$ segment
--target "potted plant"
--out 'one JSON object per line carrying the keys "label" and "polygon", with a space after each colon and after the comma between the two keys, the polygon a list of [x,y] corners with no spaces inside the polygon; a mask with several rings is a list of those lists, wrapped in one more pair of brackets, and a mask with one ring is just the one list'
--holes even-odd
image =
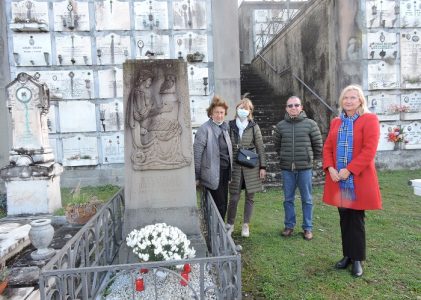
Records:
{"label": "potted plant", "polygon": [[71,224],[78,225],[82,225],[88,222],[91,217],[95,214],[102,203],[96,196],[92,195],[88,195],[81,193],[80,182],[76,187],[71,193],[72,195],[71,199],[65,206],[65,213],[67,221]]}
{"label": "potted plant", "polygon": [[1,265],[0,268],[0,294],[2,294],[7,286],[8,284],[9,277],[8,277],[10,272],[6,265]]}

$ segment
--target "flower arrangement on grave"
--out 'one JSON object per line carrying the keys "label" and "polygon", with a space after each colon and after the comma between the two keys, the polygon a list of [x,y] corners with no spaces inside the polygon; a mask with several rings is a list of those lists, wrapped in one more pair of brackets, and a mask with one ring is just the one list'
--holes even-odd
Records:
{"label": "flower arrangement on grave", "polygon": [[126,239],[127,245],[132,248],[133,253],[138,256],[139,259],[144,262],[150,261],[179,260],[195,257],[195,251],[193,247],[190,247],[190,242],[185,234],[177,227],[170,226],[164,223],[158,223],[156,224],[146,226],[139,230],[135,229],[129,233]]}
{"label": "flower arrangement on grave", "polygon": [[398,143],[406,143],[405,136],[404,131],[403,133],[403,128],[399,127],[394,127],[390,132],[389,130],[387,137],[389,142]]}
{"label": "flower arrangement on grave", "polygon": [[8,278],[10,271],[6,265],[2,264],[0,267],[0,294],[2,294],[4,290],[7,286],[8,282]]}
{"label": "flower arrangement on grave", "polygon": [[389,106],[388,110],[392,113],[401,113],[410,112],[410,106],[406,105],[397,104],[393,104]]}

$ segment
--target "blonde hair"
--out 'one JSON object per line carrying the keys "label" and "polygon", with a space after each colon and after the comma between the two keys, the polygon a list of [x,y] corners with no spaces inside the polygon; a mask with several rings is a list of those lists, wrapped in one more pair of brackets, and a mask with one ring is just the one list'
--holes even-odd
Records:
{"label": "blonde hair", "polygon": [[339,100],[339,112],[342,113],[343,111],[343,100],[346,93],[350,91],[356,91],[358,95],[358,97],[360,101],[360,105],[357,111],[359,115],[362,115],[366,113],[371,113],[368,107],[366,98],[365,97],[362,88],[358,85],[352,84],[354,85],[349,85],[343,89],[340,95]]}
{"label": "blonde hair", "polygon": [[207,114],[209,118],[212,116],[213,111],[215,107],[221,107],[225,109],[225,115],[227,115],[228,107],[228,106],[224,100],[220,97],[218,96],[214,96],[210,104],[210,105],[207,109]]}
{"label": "blonde hair", "polygon": [[250,112],[248,116],[248,119],[251,120],[253,119],[253,116],[254,106],[252,102],[249,98],[242,98],[238,104],[236,106],[236,113],[235,117],[238,117],[237,111],[238,107],[242,105],[248,108]]}

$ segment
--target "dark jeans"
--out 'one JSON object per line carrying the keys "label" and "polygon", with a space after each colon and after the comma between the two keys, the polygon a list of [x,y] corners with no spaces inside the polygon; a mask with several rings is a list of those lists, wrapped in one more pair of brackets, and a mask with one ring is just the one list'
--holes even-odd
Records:
{"label": "dark jeans", "polygon": [[340,222],[342,242],[343,255],[355,260],[361,261],[366,259],[366,255],[365,225],[365,210],[357,210],[342,208],[338,208],[339,213],[340,217]]}
{"label": "dark jeans", "polygon": [[218,188],[215,190],[208,189],[211,194],[220,214],[223,220],[225,219],[226,211],[227,211],[228,195],[228,190],[229,172],[229,168],[225,169],[220,169],[220,178]]}

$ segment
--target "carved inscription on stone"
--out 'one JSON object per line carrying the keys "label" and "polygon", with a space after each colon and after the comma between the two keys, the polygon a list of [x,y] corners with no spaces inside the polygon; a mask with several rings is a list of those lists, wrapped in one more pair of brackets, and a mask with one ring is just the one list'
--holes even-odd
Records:
{"label": "carved inscription on stone", "polygon": [[125,78],[134,77],[128,91],[126,102],[125,121],[131,135],[132,145],[131,159],[133,163],[133,169],[138,170],[163,169],[177,169],[191,164],[191,158],[183,150],[182,139],[186,139],[187,128],[190,120],[187,99],[183,99],[186,95],[186,79],[179,77],[181,73],[186,76],[185,71],[179,68],[184,65],[179,63],[177,69],[170,63],[164,63],[171,60],[161,61],[157,60],[155,66],[138,64],[137,68],[132,68],[132,74],[125,74]]}
{"label": "carved inscription on stone", "polygon": [[152,32],[141,32],[141,34],[136,37],[136,57],[140,58],[144,58],[148,56],[148,53],[152,53],[155,58],[170,58],[169,41],[169,35],[162,35],[156,34]]}
{"label": "carved inscription on stone", "polygon": [[142,1],[134,3],[135,17],[135,30],[159,30],[168,29],[168,8],[167,1],[158,1],[142,0]]}
{"label": "carved inscription on stone", "polygon": [[75,135],[77,136],[66,138],[68,137],[62,139],[63,147],[63,165],[66,166],[94,165],[98,164],[98,157],[97,138],[80,135]]}
{"label": "carved inscription on stone", "polygon": [[108,35],[97,37],[96,43],[97,53],[96,51],[97,61],[97,65],[122,64],[127,58],[128,60],[131,56],[130,37],[114,34],[108,34]]}
{"label": "carved inscription on stone", "polygon": [[377,150],[380,151],[389,150],[393,150],[394,148],[394,143],[390,141],[388,141],[388,134],[394,130],[394,128],[398,127],[400,126],[394,123],[387,123],[381,122],[380,125],[380,136],[378,148]]}
{"label": "carved inscription on stone", "polygon": [[398,66],[394,64],[390,64],[384,60],[379,62],[370,62],[368,65],[368,89],[371,90],[388,89],[392,89],[399,88],[398,73]]}
{"label": "carved inscription on stone", "polygon": [[123,96],[123,91],[122,87],[123,75],[122,69],[114,67],[115,68],[100,70],[98,72],[98,80],[101,88],[99,90],[99,98],[115,98]]}
{"label": "carved inscription on stone", "polygon": [[130,30],[130,18],[129,3],[120,1],[95,1],[96,30]]}
{"label": "carved inscription on stone", "polygon": [[95,104],[88,101],[64,101],[59,103],[60,126],[61,132],[92,132],[96,131],[96,123]]}
{"label": "carved inscription on stone", "polygon": [[413,27],[420,27],[421,23],[421,1],[419,0],[400,0],[400,25],[402,28]]}
{"label": "carved inscription on stone", "polygon": [[198,52],[204,56],[201,57],[201,61],[208,61],[207,54],[207,36],[204,34],[199,34],[192,32],[187,33],[177,34],[174,35],[175,49],[177,58],[181,58],[187,59],[187,54],[193,54]]}
{"label": "carved inscription on stone", "polygon": [[212,96],[192,96],[191,95],[190,100],[191,122],[193,127],[198,127],[208,120],[209,118],[206,111],[209,106],[209,100]]}
{"label": "carved inscription on stone", "polygon": [[101,127],[101,131],[119,131],[124,129],[123,105],[122,101],[119,100],[108,103],[100,104],[100,115]]}
{"label": "carved inscription on stone", "polygon": [[202,0],[174,0],[173,3],[174,27],[174,29],[206,29],[206,2]]}
{"label": "carved inscription on stone", "polygon": [[15,24],[19,24],[40,23],[45,24],[45,28],[48,28],[49,21],[48,12],[48,3],[28,0],[24,1],[12,2],[11,6],[12,10],[12,22]]}
{"label": "carved inscription on stone", "polygon": [[89,14],[89,4],[86,2],[72,0],[70,1],[53,2],[54,20],[54,31],[90,31]]}
{"label": "carved inscription on stone", "polygon": [[383,28],[388,27],[386,28],[394,27],[398,25],[399,13],[399,5],[396,4],[395,0],[373,0],[371,1],[366,1],[366,24],[367,28],[376,28],[381,27]]}
{"label": "carved inscription on stone", "polygon": [[389,120],[387,121],[394,120],[399,120],[399,114],[400,100],[398,96],[390,94],[382,93],[383,94],[371,95],[367,97],[369,109],[378,115],[379,120],[384,121]]}
{"label": "carved inscription on stone", "polygon": [[401,84],[402,88],[421,88],[421,31],[416,29],[411,30],[402,30],[401,33]]}
{"label": "carved inscription on stone", "polygon": [[101,137],[101,141],[102,151],[104,159],[103,162],[104,164],[117,163],[124,163],[124,135],[119,133],[116,133],[116,134],[108,136],[103,136]]}
{"label": "carved inscription on stone", "polygon": [[391,59],[396,60],[398,53],[398,45],[397,40],[396,33],[392,33],[380,30],[381,31],[371,32],[367,33],[367,54],[368,59]]}
{"label": "carved inscription on stone", "polygon": [[25,33],[22,33],[13,35],[13,56],[14,62],[16,66],[47,66],[51,65],[51,44],[50,35],[47,33],[33,33],[29,34]]}
{"label": "carved inscription on stone", "polygon": [[73,35],[60,36],[56,36],[56,41],[57,65],[92,65],[91,48],[91,40],[89,36],[84,36],[72,34]]}
{"label": "carved inscription on stone", "polygon": [[208,68],[190,64],[189,63],[188,68],[188,69],[189,91],[191,95],[207,95],[209,94],[208,85]]}
{"label": "carved inscription on stone", "polygon": [[421,149],[421,123],[416,121],[408,124],[403,125],[403,131],[405,135],[405,139],[408,143],[405,143],[405,149]]}

